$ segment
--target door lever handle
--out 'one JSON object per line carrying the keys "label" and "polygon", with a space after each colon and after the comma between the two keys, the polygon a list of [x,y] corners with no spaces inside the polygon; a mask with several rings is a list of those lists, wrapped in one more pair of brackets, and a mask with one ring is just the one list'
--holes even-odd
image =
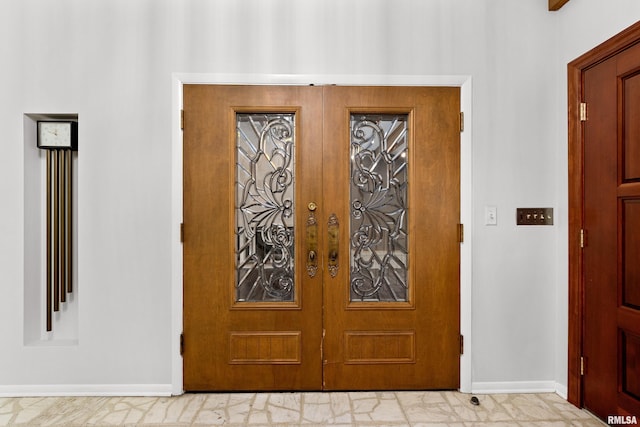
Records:
{"label": "door lever handle", "polygon": [[308,275],[313,278],[316,275],[318,267],[317,256],[317,247],[318,243],[317,232],[317,222],[314,211],[316,210],[316,205],[312,202],[308,204],[309,214],[306,226],[307,250],[307,257],[306,266]]}
{"label": "door lever handle", "polygon": [[339,224],[338,219],[335,213],[333,213],[329,216],[328,225],[328,269],[332,278],[337,275],[339,267]]}

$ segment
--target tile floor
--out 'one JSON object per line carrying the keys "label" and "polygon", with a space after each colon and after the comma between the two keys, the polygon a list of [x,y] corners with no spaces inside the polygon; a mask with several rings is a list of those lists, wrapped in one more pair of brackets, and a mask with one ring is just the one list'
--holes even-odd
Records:
{"label": "tile floor", "polygon": [[330,392],[324,393],[259,393],[189,394],[173,397],[59,397],[37,398],[0,398],[0,426],[213,426],[217,425],[236,426],[292,426],[296,425],[371,426],[494,426],[498,427],[515,426],[601,426],[605,425],[585,411],[579,410],[555,394],[515,394],[477,395],[481,405],[475,406],[470,403],[471,395],[454,392]]}

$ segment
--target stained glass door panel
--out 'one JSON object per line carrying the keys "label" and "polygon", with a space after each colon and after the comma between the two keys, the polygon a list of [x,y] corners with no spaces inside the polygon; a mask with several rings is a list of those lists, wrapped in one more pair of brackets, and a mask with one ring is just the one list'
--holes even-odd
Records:
{"label": "stained glass door panel", "polygon": [[407,301],[408,231],[407,227],[408,165],[407,153],[408,143],[408,115],[352,114],[350,120],[350,145],[351,149],[350,196],[351,211],[350,220],[351,249],[350,262],[351,301]]}
{"label": "stained glass door panel", "polygon": [[236,262],[236,302],[253,301],[293,301],[295,294],[295,222],[295,116],[291,114],[259,114],[244,113],[236,115],[237,140],[236,147]]}

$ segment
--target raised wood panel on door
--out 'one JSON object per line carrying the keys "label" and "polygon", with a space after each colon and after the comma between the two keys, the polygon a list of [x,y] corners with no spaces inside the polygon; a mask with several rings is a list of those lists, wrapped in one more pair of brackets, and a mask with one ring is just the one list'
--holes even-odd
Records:
{"label": "raised wood panel on door", "polygon": [[[325,274],[325,294],[324,388],[330,390],[403,389],[456,389],[459,385],[459,244],[458,236],[460,182],[459,88],[365,87],[326,87],[324,97],[324,137],[326,143],[324,153],[324,209],[327,214],[335,212],[340,222],[340,268],[335,278]],[[410,122],[409,159],[409,301],[404,303],[349,302],[349,224],[350,214],[349,191],[349,117],[351,113],[408,113]]]}
{"label": "raised wood panel on door", "polygon": [[640,45],[636,45],[584,71],[584,99],[588,106],[588,119],[584,125],[584,228],[587,233],[586,246],[583,250],[584,318],[583,353],[586,364],[584,380],[584,406],[604,419],[607,415],[640,413],[640,394],[637,387],[640,370],[638,363],[638,340],[640,336],[640,308],[636,299],[640,285],[637,266],[640,255],[640,162],[638,158],[640,142],[640,86],[638,78],[640,67]]}
{"label": "raised wood panel on door", "polygon": [[[185,227],[184,250],[184,390],[261,390],[318,389],[321,383],[322,299],[322,271],[312,278],[306,274],[304,228],[307,218],[306,203],[321,199],[322,115],[322,89],[312,87],[256,87],[185,85],[184,90],[184,219]],[[295,211],[296,247],[295,281],[297,288],[296,301],[288,303],[235,303],[235,269],[234,224],[236,115],[240,112],[296,113],[296,140],[305,142],[296,144],[296,177],[295,198],[298,205]]]}

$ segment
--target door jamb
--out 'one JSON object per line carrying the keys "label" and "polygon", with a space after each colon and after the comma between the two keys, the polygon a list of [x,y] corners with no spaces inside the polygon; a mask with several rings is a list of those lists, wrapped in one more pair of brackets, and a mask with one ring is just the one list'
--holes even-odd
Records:
{"label": "door jamb", "polygon": [[640,42],[640,22],[631,26],[572,61],[567,65],[568,79],[568,186],[569,191],[568,254],[569,269],[568,298],[568,386],[567,395],[568,401],[579,407],[583,407],[583,386],[581,372],[581,358],[584,332],[583,328],[584,314],[583,259],[580,240],[581,231],[583,227],[584,197],[584,161],[583,157],[584,139],[583,125],[580,119],[580,104],[583,100],[583,74],[588,69],[631,46]]}
{"label": "door jamb", "polygon": [[183,362],[180,352],[180,335],[183,329],[183,255],[180,237],[180,226],[182,222],[183,196],[183,143],[181,125],[181,111],[183,107],[183,85],[188,84],[296,85],[319,85],[332,84],[356,86],[448,86],[461,87],[460,104],[465,124],[461,133],[460,188],[460,222],[465,225],[464,241],[460,247],[460,332],[464,337],[465,347],[460,359],[460,391],[468,393],[472,392],[472,369],[471,284],[473,224],[472,216],[472,77],[467,75],[437,76],[377,75],[335,75],[261,74],[176,73],[172,74],[172,139],[171,252],[171,334],[172,395],[183,394]]}

